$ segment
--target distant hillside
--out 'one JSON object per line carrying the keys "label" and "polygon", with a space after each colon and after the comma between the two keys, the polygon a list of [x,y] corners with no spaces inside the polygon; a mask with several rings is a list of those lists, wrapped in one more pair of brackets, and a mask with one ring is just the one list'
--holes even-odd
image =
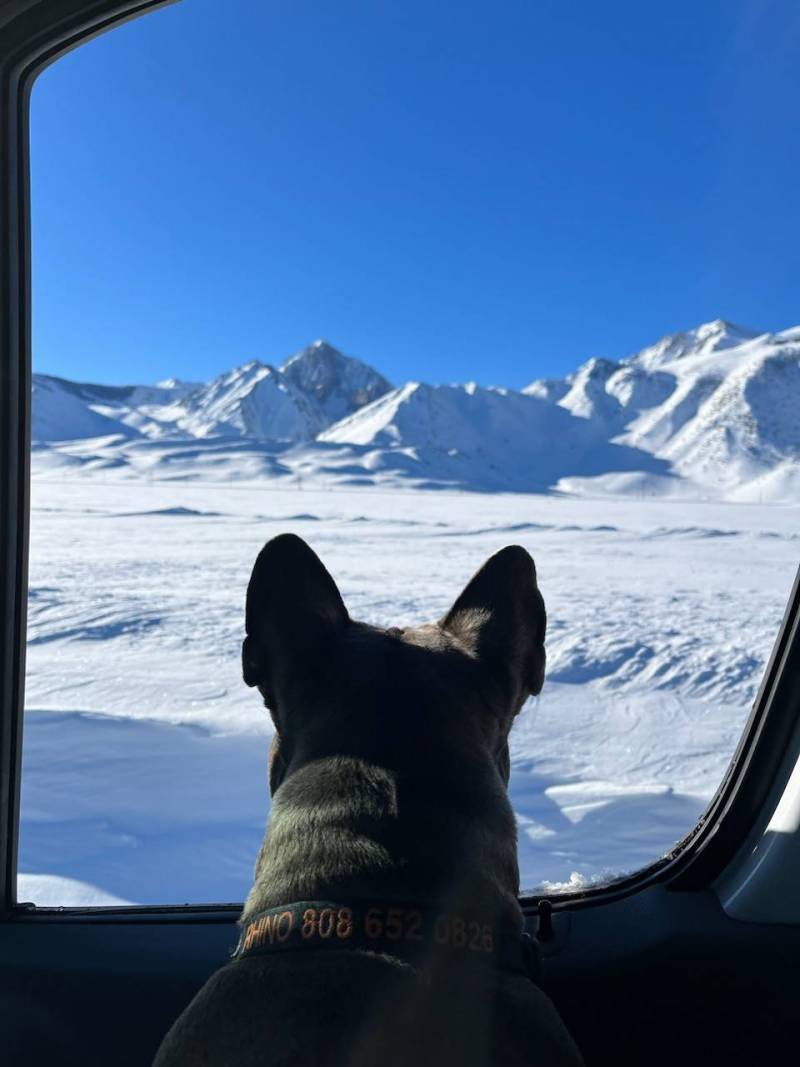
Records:
{"label": "distant hillside", "polygon": [[769,335],[718,320],[669,336],[621,361],[593,357],[564,379],[537,379],[521,392],[470,385],[434,386],[415,381],[395,388],[373,368],[318,340],[277,367],[253,360],[204,384],[167,379],[155,386],[109,387],[34,374],[33,421],[36,469],[114,470],[121,476],[306,480],[358,485],[393,484],[466,489],[648,495],[708,495],[736,499],[800,501],[800,327]]}

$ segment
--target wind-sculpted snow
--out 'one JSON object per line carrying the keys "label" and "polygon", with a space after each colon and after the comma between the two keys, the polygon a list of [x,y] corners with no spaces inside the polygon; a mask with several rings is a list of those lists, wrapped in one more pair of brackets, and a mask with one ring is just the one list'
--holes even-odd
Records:
{"label": "wind-sculpted snow", "polygon": [[530,491],[602,496],[617,494],[792,502],[800,476],[800,329],[765,335],[718,320],[671,336],[620,362],[594,357],[565,379],[538,379],[522,390],[410,382],[396,389],[378,372],[319,340],[278,367],[253,360],[199,387],[169,379],[156,386],[98,386],[35,375],[33,433],[37,470],[62,468],[114,477],[201,480],[261,478],[302,484]]}
{"label": "wind-sculpted snow", "polygon": [[528,704],[513,730],[511,794],[519,825],[523,885],[575,885],[628,871],[658,858],[692,827],[718,786],[744,724],[782,615],[798,559],[799,508],[625,499],[589,500],[542,495],[282,488],[256,481],[229,485],[74,477],[34,478],[21,840],[21,898],[56,904],[121,900],[156,902],[241,899],[247,891],[267,812],[266,755],[272,727],[257,695],[239,677],[244,594],[253,560],[265,539],[289,529],[306,538],[328,564],[354,617],[387,626],[440,618],[479,563],[506,543],[521,543],[533,554],[548,608],[548,676],[543,695]]}

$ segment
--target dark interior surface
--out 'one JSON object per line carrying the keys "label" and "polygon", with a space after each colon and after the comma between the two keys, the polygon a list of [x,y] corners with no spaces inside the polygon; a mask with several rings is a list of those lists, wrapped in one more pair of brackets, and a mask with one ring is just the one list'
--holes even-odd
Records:
{"label": "dark interior surface", "polygon": [[796,1025],[800,978],[796,965],[800,954],[800,931],[795,928],[743,923],[728,919],[712,891],[680,893],[657,887],[617,902],[568,915],[569,930],[561,951],[549,960],[545,983],[589,1064],[749,1064],[778,1062]]}
{"label": "dark interior surface", "polygon": [[[679,893],[655,886],[617,902],[554,914],[554,938],[544,944],[544,984],[582,1049],[588,1064],[749,1064],[778,1062],[797,1023],[800,999],[800,929],[741,923],[727,918],[711,891]],[[3,927],[0,939],[0,1025],[5,1064],[147,1065],[167,1028],[210,973],[225,960],[237,937],[232,914],[214,919],[197,912],[197,917],[169,920],[22,916]]]}

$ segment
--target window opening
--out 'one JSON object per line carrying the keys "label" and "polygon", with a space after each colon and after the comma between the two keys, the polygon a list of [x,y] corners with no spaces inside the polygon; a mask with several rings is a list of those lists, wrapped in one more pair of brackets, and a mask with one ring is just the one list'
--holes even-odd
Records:
{"label": "window opening", "polygon": [[[415,3],[402,14],[269,12],[247,2],[222,30],[206,3],[169,8],[82,46],[41,75],[32,99],[34,366],[29,624],[18,897],[45,905],[233,901],[246,895],[268,808],[265,764],[271,721],[239,675],[244,593],[255,555],[267,538],[290,529],[308,540],[335,576],[354,618],[394,627],[440,618],[477,567],[504,544],[519,543],[534,556],[548,611],[548,676],[542,695],[528,702],[511,733],[511,798],[517,816],[523,891],[568,892],[630,873],[657,860],[695,825],[725,773],[761,679],[796,567],[800,440],[800,319],[790,284],[798,247],[792,155],[781,124],[798,102],[796,71],[786,62],[750,63],[781,30],[777,9],[744,44],[735,6],[666,21],[654,12],[638,12],[622,36],[610,33],[622,10],[567,23],[565,14],[514,5],[501,17],[482,2],[456,23]],[[197,51],[214,59],[214,78],[198,76]]]}

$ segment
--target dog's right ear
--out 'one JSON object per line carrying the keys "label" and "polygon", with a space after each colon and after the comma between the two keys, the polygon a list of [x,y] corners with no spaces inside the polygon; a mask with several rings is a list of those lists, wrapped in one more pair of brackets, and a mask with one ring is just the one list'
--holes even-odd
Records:
{"label": "dog's right ear", "polygon": [[283,534],[267,542],[257,557],[247,590],[245,627],[246,635],[242,648],[243,677],[247,686],[260,686],[269,708],[274,708],[275,688],[294,664],[301,663],[307,668],[316,649],[348,624],[349,617],[335,582],[313,550],[300,538],[292,534]]}
{"label": "dog's right ear", "polygon": [[543,686],[546,657],[545,652],[546,613],[544,601],[538,587],[534,561],[525,549],[513,544],[494,554],[473,577],[441,623],[442,627],[457,635],[471,648],[474,655],[498,676],[511,678],[518,695],[538,694]]}

